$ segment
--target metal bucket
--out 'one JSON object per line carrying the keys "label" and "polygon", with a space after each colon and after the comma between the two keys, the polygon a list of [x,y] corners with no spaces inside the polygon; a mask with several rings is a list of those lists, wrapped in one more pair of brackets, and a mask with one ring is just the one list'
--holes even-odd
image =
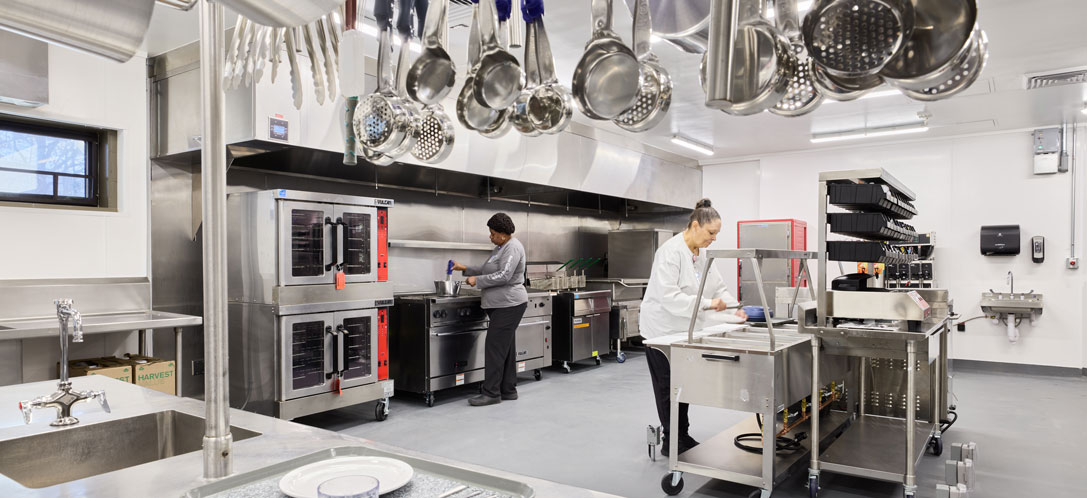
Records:
{"label": "metal bucket", "polygon": [[454,297],[458,295],[462,284],[460,281],[446,280],[434,281],[436,295],[443,297]]}

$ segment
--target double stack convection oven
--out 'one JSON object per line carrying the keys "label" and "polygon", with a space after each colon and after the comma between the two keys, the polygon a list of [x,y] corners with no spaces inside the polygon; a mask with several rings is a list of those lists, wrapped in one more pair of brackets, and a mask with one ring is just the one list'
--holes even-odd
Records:
{"label": "double stack convection oven", "polygon": [[393,286],[388,280],[388,210],[393,204],[392,200],[284,190],[232,193],[228,198],[228,236],[231,403],[232,407],[287,419],[379,399],[374,415],[381,421],[388,415],[388,399],[393,393],[393,382],[389,378],[388,336],[389,308],[393,303]]}

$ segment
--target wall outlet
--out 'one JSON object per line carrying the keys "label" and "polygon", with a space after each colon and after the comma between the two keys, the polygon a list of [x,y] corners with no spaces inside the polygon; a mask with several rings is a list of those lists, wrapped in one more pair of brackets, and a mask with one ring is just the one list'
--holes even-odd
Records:
{"label": "wall outlet", "polygon": [[966,330],[966,324],[964,323],[958,323],[957,326],[957,331],[961,332],[965,332]]}
{"label": "wall outlet", "polygon": [[1066,267],[1069,269],[1078,269],[1080,265],[1079,259],[1077,258],[1067,258],[1066,261]]}
{"label": "wall outlet", "polygon": [[200,376],[204,375],[204,360],[192,360],[192,376]]}

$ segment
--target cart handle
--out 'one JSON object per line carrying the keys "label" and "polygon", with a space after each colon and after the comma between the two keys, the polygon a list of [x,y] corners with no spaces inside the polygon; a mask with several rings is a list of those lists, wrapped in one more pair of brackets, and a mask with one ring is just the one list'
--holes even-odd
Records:
{"label": "cart handle", "polygon": [[702,358],[707,360],[714,361],[727,361],[740,362],[740,355],[723,355],[708,353],[703,353]]}

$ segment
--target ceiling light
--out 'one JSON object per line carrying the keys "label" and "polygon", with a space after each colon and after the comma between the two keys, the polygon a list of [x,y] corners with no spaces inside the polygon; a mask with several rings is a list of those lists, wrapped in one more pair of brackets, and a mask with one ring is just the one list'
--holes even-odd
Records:
{"label": "ceiling light", "polygon": [[672,143],[699,153],[709,156],[715,155],[713,147],[707,144],[695,141],[679,135],[674,135],[671,139]]}
{"label": "ceiling light", "polygon": [[928,131],[927,121],[887,127],[859,129],[834,132],[813,134],[811,139],[811,143],[819,143],[870,138],[904,134],[922,133]]}

